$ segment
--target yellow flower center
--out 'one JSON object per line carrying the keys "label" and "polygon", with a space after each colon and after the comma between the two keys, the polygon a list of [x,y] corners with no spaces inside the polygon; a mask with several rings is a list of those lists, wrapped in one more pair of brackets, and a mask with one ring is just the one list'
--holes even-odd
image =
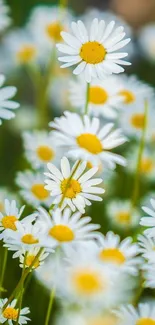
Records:
{"label": "yellow flower center", "polygon": [[106,249],[105,249],[101,251],[99,256],[102,261],[115,263],[116,264],[122,264],[124,263],[126,259],[124,255],[119,249],[115,248],[108,248]]}
{"label": "yellow flower center", "polygon": [[88,151],[93,154],[98,154],[102,152],[103,151],[103,147],[101,141],[97,138],[98,137],[94,134],[84,133],[86,134],[82,134],[76,138],[76,140],[79,146],[84,149]]}
{"label": "yellow flower center", "polygon": [[76,272],[73,276],[73,284],[76,289],[78,292],[79,293],[85,295],[92,295],[100,292],[106,285],[101,282],[101,279],[98,273],[94,271],[95,272],[86,269]]}
{"label": "yellow flower center", "polygon": [[89,320],[88,324],[86,325],[116,325],[118,324],[118,320],[115,316],[111,315],[106,315],[104,316],[98,317],[94,319]]}
{"label": "yellow flower center", "polygon": [[[36,257],[35,255],[28,255],[26,258],[25,264],[27,267],[31,266]],[[40,263],[38,259],[37,259],[33,265],[33,268],[35,268],[39,267]]]}
{"label": "yellow flower center", "polygon": [[53,150],[47,146],[41,146],[37,148],[37,154],[39,158],[43,161],[47,162],[53,159],[55,155]]}
{"label": "yellow flower center", "polygon": [[131,119],[131,123],[134,128],[138,129],[142,129],[144,126],[145,118],[144,114],[136,114],[132,115]]}
{"label": "yellow flower center", "polygon": [[69,179],[64,179],[61,183],[61,188],[62,194],[66,195],[64,196],[71,199],[76,197],[77,194],[81,192],[81,188],[80,184],[77,180],[71,179],[69,182]]}
{"label": "yellow flower center", "polygon": [[48,198],[49,196],[49,192],[44,188],[44,184],[34,184],[31,189],[31,191],[37,199],[42,200],[44,200]]}
{"label": "yellow flower center", "polygon": [[136,99],[134,94],[130,91],[126,90],[123,90],[119,92],[119,96],[120,95],[124,97],[124,103],[126,104],[130,104],[136,100],[134,99]]}
{"label": "yellow flower center", "polygon": [[89,102],[91,102],[93,104],[99,105],[103,104],[107,101],[108,97],[108,93],[102,88],[98,86],[92,86],[91,88],[90,86],[89,95]]}
{"label": "yellow flower center", "polygon": [[27,234],[25,235],[21,238],[21,241],[26,244],[30,244],[30,245],[39,243],[39,240],[36,238],[31,234]]}
{"label": "yellow flower center", "polygon": [[120,211],[116,216],[117,221],[120,223],[125,224],[129,224],[131,219],[131,217],[129,213],[130,212],[124,211]]}
{"label": "yellow flower center", "polygon": [[155,320],[154,320],[150,318],[143,318],[139,319],[136,323],[136,325],[155,325]]}
{"label": "yellow flower center", "polygon": [[68,226],[64,225],[56,225],[52,227],[49,231],[49,235],[53,237],[57,240],[61,242],[68,242],[73,241],[74,237],[74,233],[73,232]]}
{"label": "yellow flower center", "polygon": [[5,229],[10,229],[14,231],[18,230],[17,229],[15,223],[17,220],[18,219],[14,216],[4,216],[1,221],[2,225]]}
{"label": "yellow flower center", "polygon": [[19,51],[17,53],[17,59],[22,63],[27,63],[32,60],[35,56],[37,51],[36,50],[35,46],[30,45],[26,45],[22,47],[21,47]]}
{"label": "yellow flower center", "polygon": [[106,55],[106,51],[103,45],[95,41],[90,41],[84,44],[83,44],[80,50],[80,55],[82,59],[86,62],[90,64],[96,64],[100,63],[104,60]]}
{"label": "yellow flower center", "polygon": [[56,42],[61,41],[62,38],[60,34],[63,30],[63,26],[58,22],[54,22],[52,23],[47,25],[46,28],[46,32],[48,36]]}
{"label": "yellow flower center", "polygon": [[151,159],[149,158],[143,158],[140,165],[140,171],[143,173],[148,173],[152,171],[153,169],[153,163]]}
{"label": "yellow flower center", "polygon": [[18,314],[18,309],[16,309],[12,307],[7,307],[3,312],[3,316],[4,318],[14,320],[14,321],[17,320]]}

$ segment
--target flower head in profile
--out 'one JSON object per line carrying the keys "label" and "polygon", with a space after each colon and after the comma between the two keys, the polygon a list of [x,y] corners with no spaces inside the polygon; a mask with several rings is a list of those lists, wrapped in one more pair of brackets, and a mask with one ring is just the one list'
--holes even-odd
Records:
{"label": "flower head in profile", "polygon": [[[28,268],[32,265],[32,269],[37,269],[42,265],[44,264],[44,261],[49,254],[50,253],[45,250],[45,248],[40,254],[39,256],[38,252],[39,253],[40,248],[38,247],[34,247],[29,249],[29,251],[25,252],[24,253],[23,251],[19,257],[20,263],[20,267],[23,268],[23,267]],[[38,258],[37,255],[37,253],[38,254]]]}
{"label": "flower head in profile", "polygon": [[68,55],[59,57],[59,61],[63,62],[62,69],[73,65],[77,65],[73,72],[74,74],[78,75],[84,72],[85,81],[90,82],[94,78],[102,79],[109,74],[115,73],[117,74],[125,70],[120,65],[129,65],[130,63],[122,59],[129,54],[117,51],[119,50],[129,43],[130,39],[123,39],[125,36],[124,28],[122,25],[114,29],[115,21],[112,21],[106,26],[104,19],[99,21],[96,17],[92,22],[89,33],[82,21],[72,22],[71,26],[72,34],[62,31],[61,35],[64,40],[66,44],[57,44],[58,50],[63,53]]}
{"label": "flower head in profile", "polygon": [[2,119],[10,120],[11,119],[15,117],[15,115],[14,110],[18,108],[20,106],[17,102],[12,100],[11,98],[15,95],[17,91],[16,87],[10,86],[8,86],[2,87],[5,81],[5,79],[4,75],[1,74],[0,77],[0,124],[2,123]]}
{"label": "flower head in profile", "polygon": [[[30,321],[30,317],[29,319],[26,315],[30,313],[30,312],[29,308],[22,308],[20,311],[20,315],[18,315],[19,311],[19,308],[16,307],[17,303],[17,301],[15,298],[4,310],[4,307],[7,302],[7,298],[5,299],[0,299],[0,320],[1,324],[6,323],[6,321],[9,325],[13,325],[17,320],[18,319],[18,324],[22,325],[23,324],[27,324],[28,321]],[[19,317],[19,319],[17,318]]]}
{"label": "flower head in profile", "polygon": [[67,155],[73,159],[81,159],[85,160],[93,165],[99,165],[103,162],[103,167],[107,167],[113,169],[119,164],[125,166],[127,161],[121,156],[110,151],[117,147],[126,142],[127,138],[123,135],[121,129],[113,129],[114,125],[113,123],[108,123],[103,126],[98,118],[90,118],[89,116],[85,115],[83,119],[76,113],[71,113],[66,111],[63,116],[59,118],[55,118],[54,122],[50,122],[50,126],[57,130],[53,132],[55,137],[55,141],[57,141],[57,145],[65,147],[68,152]]}
{"label": "flower head in profile", "polygon": [[74,213],[69,208],[65,208],[62,212],[60,209],[53,210],[51,216],[44,208],[39,208],[39,217],[41,221],[45,226],[46,230],[45,241],[44,245],[47,247],[53,246],[53,242],[56,245],[66,247],[75,245],[90,240],[97,239],[100,237],[100,233],[96,231],[100,228],[100,225],[90,223],[92,218],[88,217],[83,217],[79,211]]}
{"label": "flower head in profile", "polygon": [[154,237],[155,235],[155,201],[154,199],[150,199],[150,201],[151,207],[149,207],[143,206],[142,208],[143,210],[146,214],[146,216],[142,217],[140,221],[140,225],[141,225],[148,228],[149,229],[144,230],[144,234],[146,234],[146,236],[150,237]]}
{"label": "flower head in profile", "polygon": [[44,174],[49,178],[45,180],[46,185],[45,189],[49,191],[51,196],[54,197],[53,204],[59,204],[63,210],[66,206],[69,206],[73,212],[77,209],[84,214],[86,205],[91,205],[91,200],[98,201],[102,201],[100,195],[104,193],[104,189],[98,186],[103,180],[99,178],[91,178],[98,172],[98,167],[94,167],[85,172],[87,165],[85,161],[81,162],[77,160],[71,169],[69,161],[65,156],[61,160],[61,171],[52,164],[48,163],[47,165],[49,172]]}

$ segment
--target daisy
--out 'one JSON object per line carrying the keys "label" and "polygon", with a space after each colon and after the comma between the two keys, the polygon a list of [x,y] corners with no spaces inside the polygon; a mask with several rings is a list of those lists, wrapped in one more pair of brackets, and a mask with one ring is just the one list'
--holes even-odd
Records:
{"label": "daisy", "polygon": [[126,272],[132,275],[137,275],[138,271],[137,267],[139,263],[140,265],[141,259],[137,257],[137,256],[139,252],[139,248],[137,244],[133,243],[132,242],[132,238],[127,236],[124,240],[120,241],[120,236],[110,231],[104,236],[100,237],[100,244],[99,244],[97,249],[97,253],[99,260],[105,263],[108,263],[120,269],[121,272],[121,270]]}
{"label": "daisy", "polygon": [[71,169],[69,161],[65,156],[61,160],[61,172],[53,164],[49,163],[47,165],[49,172],[44,174],[50,179],[46,179],[45,182],[46,184],[45,189],[49,191],[51,196],[54,197],[53,204],[59,204],[63,210],[66,206],[69,206],[73,212],[77,209],[82,213],[85,213],[85,208],[88,204],[90,207],[91,203],[90,200],[98,201],[102,201],[102,199],[99,195],[104,194],[105,190],[98,186],[103,180],[99,178],[92,178],[96,173],[98,169],[96,166],[84,173],[87,164],[85,161],[81,162],[76,161]]}
{"label": "daisy", "polygon": [[138,240],[140,248],[141,249],[139,249],[142,254],[143,257],[147,260],[148,260],[149,263],[153,263],[155,260],[155,238],[149,238],[145,236],[141,235],[138,236]]}
{"label": "daisy", "polygon": [[147,289],[148,288],[154,289],[155,287],[155,263],[153,262],[154,263],[150,263],[144,264],[144,265],[142,269],[144,273],[143,274],[145,280],[144,285]]}
{"label": "daisy", "polygon": [[52,204],[52,200],[51,200],[49,192],[44,188],[44,176],[43,174],[39,172],[35,173],[31,171],[27,170],[27,171],[17,173],[16,182],[17,185],[21,188],[20,191],[21,196],[23,197],[26,202],[35,207],[37,207],[42,204],[43,204],[48,207]]}
{"label": "daisy", "polygon": [[0,74],[0,124],[2,123],[2,119],[10,120],[11,119],[15,117],[15,113],[11,110],[17,109],[19,106],[19,104],[11,99],[15,95],[17,91],[16,87],[10,86],[8,86],[2,87],[5,81],[5,79],[4,75]]}
{"label": "daisy", "polygon": [[147,303],[142,303],[138,305],[138,309],[136,310],[132,305],[122,306],[118,312],[119,313],[117,313],[121,320],[122,320],[121,325],[154,325],[155,323],[155,309],[154,305]]}
{"label": "daisy", "polygon": [[120,26],[115,29],[115,21],[112,21],[106,26],[104,19],[99,21],[96,17],[93,21],[90,27],[89,33],[82,21],[72,22],[71,26],[72,34],[64,32],[61,32],[61,35],[66,44],[57,44],[57,48],[61,53],[68,54],[63,57],[59,57],[59,61],[63,62],[62,69],[73,65],[77,65],[73,72],[76,76],[84,72],[85,80],[89,83],[94,77],[97,78],[102,79],[109,74],[115,73],[117,74],[122,72],[125,70],[120,65],[130,65],[130,63],[121,59],[128,55],[128,53],[116,52],[130,42],[130,38],[123,40],[125,36],[124,27]]}
{"label": "daisy", "polygon": [[68,150],[68,156],[74,159],[82,159],[95,165],[99,165],[103,161],[103,166],[114,169],[117,163],[124,166],[126,165],[126,160],[121,156],[109,151],[124,143],[127,139],[122,134],[121,129],[113,130],[114,123],[109,123],[100,128],[100,120],[97,118],[90,118],[89,116],[85,115],[83,119],[76,113],[71,113],[66,111],[63,116],[59,118],[55,118],[54,122],[50,122],[50,126],[57,130],[53,133],[58,144],[58,145],[63,146]]}
{"label": "daisy", "polygon": [[150,24],[144,26],[139,32],[138,36],[138,40],[140,48],[140,54],[142,51],[142,53],[144,57],[145,58],[152,61],[154,64],[155,60],[155,25],[154,23],[150,23]]}
{"label": "daisy", "polygon": [[125,75],[122,75],[117,77],[118,90],[118,94],[116,95],[122,96],[122,105],[120,105],[124,111],[125,110],[130,109],[130,106],[133,106],[141,101],[142,102],[146,99],[151,99],[153,96],[153,89],[148,85],[142,81],[140,80],[134,75],[129,76]]}
{"label": "daisy", "polygon": [[[45,167],[49,161],[50,162],[56,163],[58,159],[58,150],[56,150],[56,144],[54,144],[54,140],[52,136],[52,135],[45,131],[35,131],[33,132],[25,132],[23,133],[23,137],[25,153],[27,160],[31,162],[34,168]],[[59,150],[59,154],[61,155],[61,153]]]}
{"label": "daisy", "polygon": [[100,227],[100,225],[90,223],[91,219],[90,217],[82,217],[80,212],[71,213],[71,209],[67,208],[62,211],[59,209],[53,210],[51,215],[45,210],[43,208],[39,208],[40,215],[39,216],[42,223],[45,223],[46,232],[45,239],[45,244],[44,242],[45,247],[50,247],[51,243],[56,245],[60,245],[66,247],[66,245],[72,245],[79,244],[79,242],[84,242],[90,240],[96,239],[101,236],[97,231]]}
{"label": "daisy", "polygon": [[[0,231],[4,231],[8,229],[10,229],[14,231],[16,231],[16,222],[21,216],[25,207],[26,206],[23,206],[19,209],[15,200],[10,201],[7,199],[5,199],[4,208],[4,213],[1,213],[0,211]],[[0,237],[1,239],[1,235]]]}
{"label": "daisy", "polygon": [[[94,307],[104,306],[104,307],[109,305],[112,298],[113,286],[116,276],[116,272],[107,265],[103,265],[93,258],[91,252],[86,251],[83,247],[76,250],[69,250],[67,255],[68,265],[64,267],[63,271],[59,280],[58,294],[74,304],[75,302],[84,306],[91,307],[91,305]],[[63,286],[62,283],[62,278],[63,280]]]}
{"label": "daisy", "polygon": [[154,199],[150,199],[151,207],[151,208],[143,206],[142,208],[145,213],[147,214],[146,216],[141,218],[140,222],[140,226],[141,225],[148,228],[149,229],[144,230],[144,234],[146,234],[146,236],[150,237],[154,237],[155,235],[155,201]]}
{"label": "daisy", "polygon": [[37,259],[36,258],[37,255],[39,252],[40,248],[36,247],[35,247],[26,252],[26,256],[24,251],[19,257],[20,262],[20,266],[21,268],[25,267],[26,268],[30,267],[33,262],[36,259],[34,264],[32,268],[32,269],[36,269],[40,267],[40,266],[44,264],[44,260],[46,259],[49,254],[50,253],[45,250],[43,250]]}
{"label": "daisy", "polygon": [[56,113],[58,116],[58,113],[62,114],[64,111],[65,110],[71,110],[71,103],[69,99],[69,84],[71,77],[69,73],[66,76],[66,74],[55,77],[54,80],[51,80],[51,83],[49,87],[49,100],[51,104],[52,108]]}
{"label": "daisy", "polygon": [[0,212],[3,214],[5,214],[5,199],[8,198],[8,200],[12,201],[13,199],[14,201],[14,198],[19,205],[19,199],[16,194],[10,192],[10,190],[5,187],[0,187]]}
{"label": "daisy", "polygon": [[[151,148],[147,147],[145,148],[144,149],[143,154],[140,165],[139,170],[141,177],[143,177],[147,178],[151,181],[153,181],[155,172],[155,157],[152,153],[152,152]],[[127,154],[127,169],[134,174],[136,171],[137,166],[138,154],[139,149],[138,146],[134,146]]]}
{"label": "daisy", "polygon": [[113,200],[109,202],[108,203],[106,208],[107,212],[107,215],[109,220],[116,228],[125,229],[131,228],[137,226],[140,218],[140,213],[137,209],[133,209],[131,214],[131,201],[129,200]]}
{"label": "daisy", "polygon": [[9,249],[7,250],[15,251],[13,258],[16,258],[20,256],[24,251],[24,255],[27,251],[40,247],[43,247],[43,241],[45,241],[44,237],[45,235],[45,228],[44,228],[42,223],[36,221],[35,223],[29,222],[24,222],[24,219],[23,222],[16,221],[16,231],[12,231],[12,230],[8,231],[8,236],[4,240],[5,244],[3,245]]}
{"label": "daisy", "polygon": [[30,321],[30,317],[29,319],[26,315],[30,313],[30,311],[27,307],[20,310],[19,320],[18,317],[18,315],[19,309],[16,307],[17,301],[15,298],[3,311],[3,308],[7,302],[7,298],[5,299],[1,299],[0,302],[0,321],[2,324],[7,322],[9,325],[13,325],[17,320],[18,318],[18,324],[22,325],[23,324],[27,324],[28,321]]}
{"label": "daisy", "polygon": [[[122,97],[118,93],[119,89],[119,85],[116,77],[111,76],[106,79],[106,81],[97,79],[93,80],[90,85],[88,102],[88,110],[91,115],[97,116],[101,115],[107,118],[117,118],[117,110],[119,109],[122,102]],[[87,84],[80,75],[77,80],[71,82],[69,92],[70,90],[70,96],[69,94],[70,101],[73,107],[79,108],[82,112],[85,105],[86,96],[87,90]]]}
{"label": "daisy", "polygon": [[22,103],[22,107],[17,111],[16,118],[12,121],[11,126],[13,129],[14,133],[19,134],[20,132],[20,136],[22,132],[26,130],[26,131],[30,130],[30,131],[35,129],[36,125],[37,117],[37,113],[35,109],[34,111],[34,106],[28,105],[23,105]]}
{"label": "daisy", "polygon": [[68,29],[68,25],[70,22],[72,18],[72,14],[71,13],[68,9],[60,8],[56,6],[47,6],[41,5],[43,6],[38,6],[36,7],[32,10],[28,24],[28,29],[30,30],[39,46],[44,48],[46,51],[51,49],[53,45],[57,42],[61,41],[61,31],[66,30]]}
{"label": "daisy", "polygon": [[0,31],[2,32],[4,30],[10,25],[11,21],[10,16],[9,18],[8,14],[10,10],[9,6],[7,6],[3,0],[0,0]]}

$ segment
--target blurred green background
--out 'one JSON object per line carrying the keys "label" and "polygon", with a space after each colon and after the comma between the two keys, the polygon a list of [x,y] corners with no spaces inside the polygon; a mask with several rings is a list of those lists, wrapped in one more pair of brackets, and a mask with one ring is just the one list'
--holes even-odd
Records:
{"label": "blurred green background", "polygon": [[[0,130],[0,186],[7,186],[16,192],[17,189],[14,183],[14,178],[17,171],[22,170],[26,168],[26,163],[23,157],[23,151],[21,138],[19,133],[14,132],[11,121],[4,123]],[[121,14],[133,27],[136,33],[138,27],[147,22],[155,20],[155,0],[138,0],[131,1],[133,0],[99,1],[93,1],[73,0],[69,2],[69,7],[78,14],[83,12],[86,7],[94,5],[101,9],[113,8],[116,12]],[[44,324],[45,315],[48,301],[48,294],[42,286],[32,278],[27,291],[24,297],[24,306],[29,306],[31,311],[32,324],[36,325],[40,325]],[[15,26],[20,26],[24,24],[28,18],[30,12],[33,7],[39,4],[45,5],[48,4],[56,4],[56,1],[45,0],[40,1],[34,0],[8,0],[7,2],[11,9],[11,14]],[[141,79],[155,86],[155,66],[140,57],[140,59],[133,58],[133,64],[129,70],[129,73],[137,74]],[[7,295],[12,291],[20,276],[21,271],[18,266],[18,260],[12,262],[12,254],[9,254],[9,259],[7,265],[7,271],[5,275],[5,286],[8,291]],[[114,194],[118,197],[130,197],[133,181],[132,177],[127,177],[126,173],[118,168],[117,185],[114,190]],[[24,98],[31,97],[32,88],[28,84],[27,76],[23,75],[22,84],[19,86],[19,77],[13,76],[9,82],[17,86],[19,91],[18,92],[17,99],[22,105]],[[93,221],[101,224],[103,232],[107,231],[109,227],[105,220],[103,224],[104,207],[102,203],[98,203],[93,205],[92,211]],[[150,188],[147,183],[142,183],[142,189],[147,192],[149,190],[155,190],[153,186]],[[0,266],[2,262],[2,250],[1,248]],[[137,8],[137,17],[135,18],[135,8]]]}

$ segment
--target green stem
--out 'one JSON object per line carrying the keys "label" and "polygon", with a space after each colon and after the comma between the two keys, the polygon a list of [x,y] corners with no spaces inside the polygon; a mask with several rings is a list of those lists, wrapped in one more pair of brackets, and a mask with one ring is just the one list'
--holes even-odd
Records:
{"label": "green stem", "polygon": [[1,298],[3,286],[4,277],[7,263],[8,251],[6,247],[4,251],[4,256],[2,268],[0,280],[0,298]]}
{"label": "green stem", "polygon": [[86,98],[84,111],[84,115],[87,115],[88,114],[88,110],[89,98],[90,87],[90,83],[87,83],[86,94]]}
{"label": "green stem", "polygon": [[75,166],[75,167],[72,172],[69,178],[68,179],[65,190],[63,194],[62,198],[59,204],[59,208],[61,208],[63,204],[66,194],[68,187],[69,189],[70,183],[73,177],[81,162],[81,160],[79,160]]}
{"label": "green stem", "polygon": [[147,126],[148,107],[148,102],[149,101],[145,100],[144,114],[144,123],[143,127],[142,134],[140,142],[139,150],[138,154],[137,165],[135,179],[133,192],[132,201],[132,207],[136,206],[139,194],[139,187],[140,171],[141,163],[144,149],[145,145],[145,138]]}
{"label": "green stem", "polygon": [[38,253],[35,257],[33,261],[29,267],[23,272],[22,271],[22,275],[17,285],[8,299],[6,303],[3,307],[3,311],[4,311],[14,298],[15,296],[19,294],[21,287],[24,283],[24,282],[27,277],[29,273],[32,269],[38,259],[40,255],[44,249],[45,248],[40,248],[39,252]]}
{"label": "green stem", "polygon": [[45,324],[46,325],[48,325],[49,324],[51,312],[53,304],[55,293],[55,289],[53,288],[51,292],[50,298],[47,311],[46,315]]}
{"label": "green stem", "polygon": [[[18,325],[20,315],[22,304],[24,289],[24,281],[23,281],[20,289],[19,296],[17,301],[17,303],[19,299],[19,304],[18,315],[15,325]],[[24,258],[24,261],[22,273],[22,278],[23,278],[25,270],[26,263],[27,253],[26,251]]]}

